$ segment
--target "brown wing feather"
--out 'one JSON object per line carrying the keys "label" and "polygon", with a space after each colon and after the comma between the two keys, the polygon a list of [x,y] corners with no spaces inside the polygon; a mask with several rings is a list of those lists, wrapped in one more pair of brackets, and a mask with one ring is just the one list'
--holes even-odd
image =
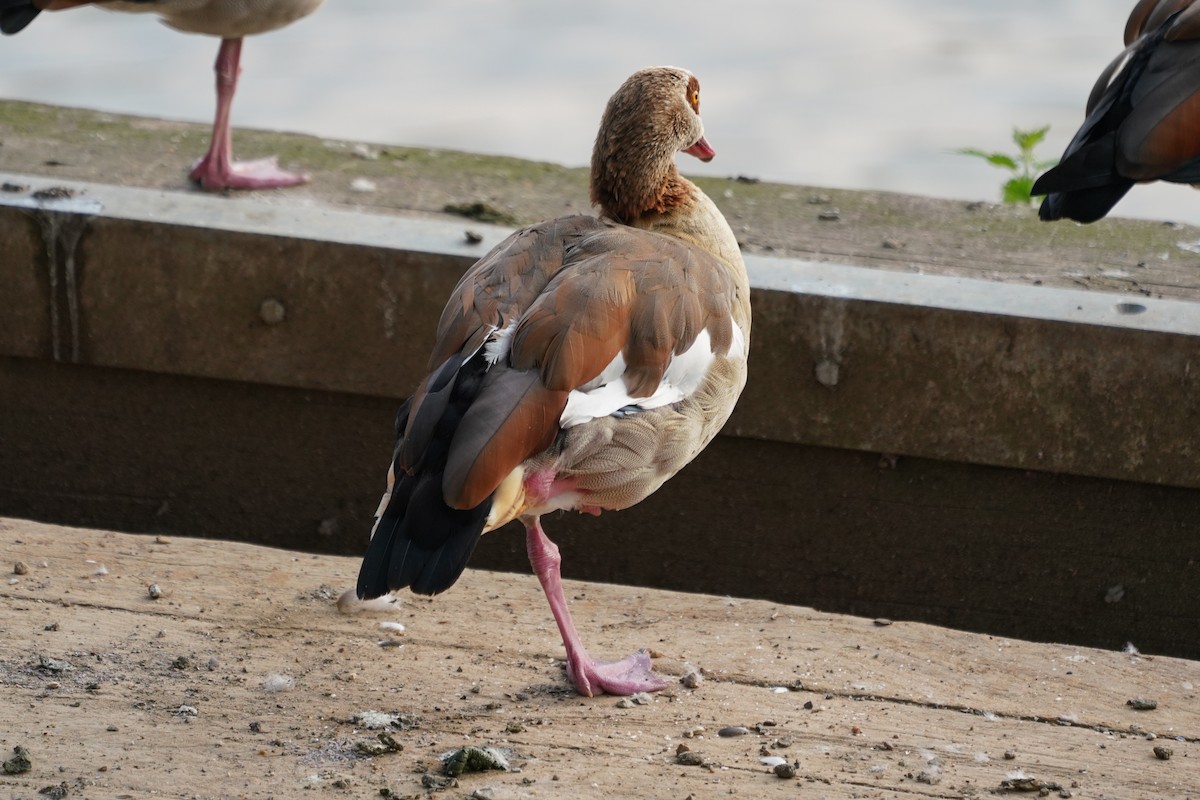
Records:
{"label": "brown wing feather", "polygon": [[443,479],[443,494],[449,506],[460,509],[474,508],[488,498],[504,478],[522,462],[549,447],[559,432],[558,421],[566,404],[567,392],[547,390],[542,384],[536,372],[498,368],[491,371],[477,400],[465,414],[452,442]]}
{"label": "brown wing feather", "polygon": [[1121,123],[1118,132],[1117,167],[1121,175],[1137,180],[1147,180],[1165,177],[1200,156],[1200,140],[1196,136],[1200,123],[1200,43],[1162,43],[1154,49],[1146,68],[1130,93],[1131,112]]}
{"label": "brown wing feather", "polygon": [[566,247],[580,235],[602,228],[604,223],[593,217],[578,215],[551,220],[518,230],[477,262],[463,275],[445,306],[437,327],[435,345],[428,361],[428,368],[431,372],[452,355],[477,351],[494,328],[502,328],[525,311],[542,292],[550,280],[563,266]]}
{"label": "brown wing feather", "polygon": [[[1131,114],[1120,130],[1120,144],[1118,152],[1118,168],[1122,174],[1137,180],[1156,179],[1168,174],[1200,156],[1200,142],[1195,133],[1200,130],[1200,90],[1194,76],[1181,75],[1163,87],[1164,102],[1149,102],[1139,108],[1139,113]],[[1181,98],[1177,97],[1184,92],[1188,93]],[[1187,86],[1178,85],[1186,82]]]}
{"label": "brown wing feather", "polygon": [[1175,40],[1178,35],[1184,38],[1193,38],[1184,31],[1195,23],[1196,8],[1189,8],[1196,0],[1140,0],[1131,13],[1125,29],[1124,40],[1127,46],[1143,35],[1156,30],[1164,24],[1171,15],[1183,9],[1187,9],[1176,20],[1167,36],[1168,40]]}
{"label": "brown wing feather", "polygon": [[[493,365],[455,433],[443,478],[443,495],[452,508],[469,509],[484,501],[516,466],[553,445],[569,393],[593,380],[622,352],[626,361],[626,381],[634,396],[649,396],[658,386],[673,354],[683,353],[708,326],[716,352],[726,352],[732,343],[731,301],[736,289],[716,258],[675,238],[582,217],[560,219],[517,232],[465,274],[442,315],[432,365],[475,352],[493,331],[517,319],[507,358]],[[430,401],[423,396],[416,409]]]}
{"label": "brown wing feather", "polygon": [[713,341],[717,352],[725,352],[732,340],[729,303],[735,289],[716,258],[677,239],[641,230],[614,226],[581,238],[568,255],[569,268],[557,275],[519,323],[512,340],[511,364],[519,369],[539,369],[546,387],[567,390],[579,388],[595,378],[620,353],[625,354],[626,380],[633,396],[648,396],[657,387],[672,355],[686,350],[709,321],[717,318],[721,342]]}
{"label": "brown wing feather", "polygon": [[[1175,42],[1192,40],[1200,38],[1200,5],[1194,5],[1186,9],[1175,19],[1165,37],[1167,41]],[[1177,4],[1181,7],[1195,2],[1195,0],[1188,1]]]}

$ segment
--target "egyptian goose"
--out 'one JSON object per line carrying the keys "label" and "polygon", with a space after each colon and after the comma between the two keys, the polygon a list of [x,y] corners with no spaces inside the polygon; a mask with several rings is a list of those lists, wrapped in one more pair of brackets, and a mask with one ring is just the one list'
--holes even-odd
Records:
{"label": "egyptian goose", "polygon": [[1136,182],[1159,180],[1182,183],[1200,184],[1200,72],[1195,65],[1200,56],[1200,3],[1195,0],[1140,0],[1132,11],[1125,30],[1126,49],[1102,72],[1088,99],[1085,122],[1069,144],[1059,165],[1044,173],[1033,185],[1033,195],[1047,195],[1040,208],[1040,219],[1050,221],[1065,217],[1087,223],[1104,217]]}
{"label": "egyptian goose", "polygon": [[399,411],[394,458],[356,588],[360,600],[407,587],[420,594],[438,594],[458,580],[480,536],[517,519],[526,527],[527,550],[565,644],[568,676],[580,694],[627,694],[665,688],[644,650],[617,662],[594,662],[585,649],[571,619],[561,583],[559,551],[541,529],[540,515],[562,509],[591,513],[627,508],[651,494],[706,446],[729,416],[745,382],[751,319],[748,280],[735,236],[711,199],[678,172],[673,157],[679,150],[708,162],[715,153],[703,136],[697,78],[681,68],[659,67],[637,71],[615,93],[605,109],[592,156],[590,194],[602,215],[555,218],[517,231],[471,267],[459,282],[441,316],[426,376]]}
{"label": "egyptian goose", "polygon": [[111,0],[0,0],[0,30],[5,34],[18,33],[41,11],[92,5],[115,11],[157,13],[168,26],[181,31],[218,36],[222,40],[215,65],[217,108],[209,152],[194,165],[189,177],[207,190],[256,189],[293,186],[307,182],[307,176],[290,173],[279,168],[274,158],[239,163],[233,161],[230,111],[240,71],[239,63],[243,37],[281,28],[315,11],[324,0],[134,0],[130,2]]}

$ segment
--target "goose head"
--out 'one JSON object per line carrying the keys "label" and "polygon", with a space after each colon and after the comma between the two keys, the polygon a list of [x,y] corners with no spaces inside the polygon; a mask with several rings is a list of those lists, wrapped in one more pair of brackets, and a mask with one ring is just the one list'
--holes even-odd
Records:
{"label": "goose head", "polygon": [[664,214],[685,203],[696,189],[679,175],[674,159],[676,153],[683,152],[707,162],[716,154],[705,138],[700,113],[700,88],[698,79],[687,70],[674,67],[652,67],[640,70],[629,77],[610,99],[602,117],[593,152],[591,170],[591,199],[607,216],[628,223],[651,214]]}

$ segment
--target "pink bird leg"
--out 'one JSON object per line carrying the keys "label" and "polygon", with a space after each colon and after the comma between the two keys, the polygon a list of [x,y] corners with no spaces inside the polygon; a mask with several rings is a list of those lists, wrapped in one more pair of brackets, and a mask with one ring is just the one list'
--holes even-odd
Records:
{"label": "pink bird leg", "polygon": [[643,649],[617,662],[594,661],[588,654],[574,626],[562,587],[560,571],[561,558],[558,547],[544,534],[538,517],[527,517],[522,520],[526,527],[529,558],[543,589],[560,632],[566,650],[568,676],[575,688],[580,694],[591,697],[597,694],[625,695],[665,689],[670,683],[653,672],[648,653]]}
{"label": "pink bird leg", "polygon": [[217,108],[209,152],[196,163],[189,177],[211,192],[229,189],[255,189],[288,187],[306,183],[309,177],[288,172],[278,168],[275,157],[240,163],[232,160],[232,141],[230,113],[240,71],[241,38],[222,39],[215,66],[216,80]]}

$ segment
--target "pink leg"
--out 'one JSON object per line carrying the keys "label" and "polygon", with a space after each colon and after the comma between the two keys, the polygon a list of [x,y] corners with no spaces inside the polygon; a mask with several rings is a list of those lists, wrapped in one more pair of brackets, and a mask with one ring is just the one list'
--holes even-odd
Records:
{"label": "pink leg", "polygon": [[567,670],[569,678],[578,692],[589,697],[598,694],[628,695],[645,691],[656,691],[667,687],[669,683],[653,673],[648,653],[644,649],[618,662],[595,662],[587,653],[578,635],[569,612],[561,582],[559,549],[543,532],[538,517],[523,519],[527,532],[527,547],[531,563],[540,581],[563,640],[567,655]]}
{"label": "pink leg", "polygon": [[274,158],[239,163],[232,160],[232,141],[230,112],[240,70],[239,66],[242,38],[222,40],[215,66],[216,78],[217,109],[209,151],[193,168],[190,178],[207,190],[216,191],[227,189],[256,189],[294,186],[307,182],[307,176],[290,173],[278,168]]}

